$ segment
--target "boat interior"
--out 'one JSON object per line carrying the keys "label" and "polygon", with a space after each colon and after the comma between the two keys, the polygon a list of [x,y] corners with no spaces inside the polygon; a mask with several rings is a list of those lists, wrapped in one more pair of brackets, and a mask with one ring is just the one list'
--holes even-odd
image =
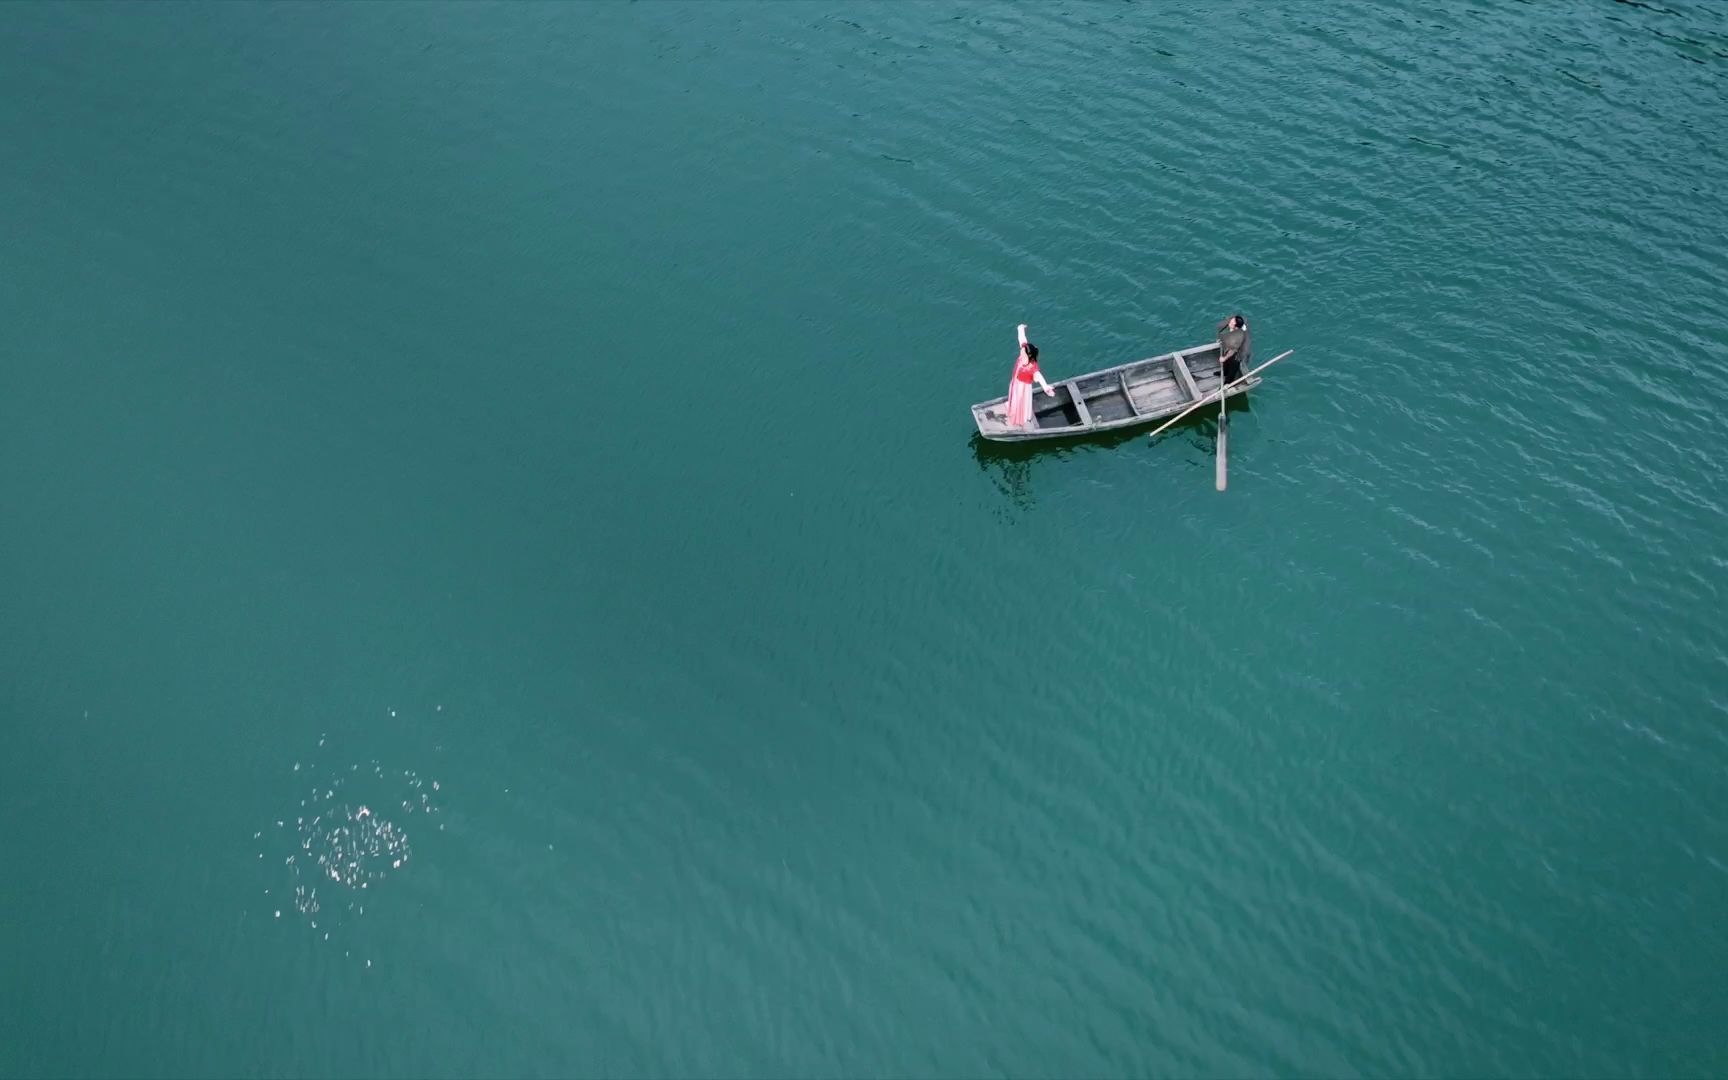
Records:
{"label": "boat interior", "polygon": [[1070,428],[1084,423],[1080,410],[1076,408],[1070,388],[1077,390],[1092,424],[1108,424],[1137,417],[1155,417],[1177,411],[1201,397],[1217,390],[1220,376],[1219,351],[1216,344],[1181,353],[1190,379],[1186,381],[1172,363],[1175,354],[1165,354],[1124,367],[1053,385],[1056,397],[1034,393],[1034,413],[1039,429]]}

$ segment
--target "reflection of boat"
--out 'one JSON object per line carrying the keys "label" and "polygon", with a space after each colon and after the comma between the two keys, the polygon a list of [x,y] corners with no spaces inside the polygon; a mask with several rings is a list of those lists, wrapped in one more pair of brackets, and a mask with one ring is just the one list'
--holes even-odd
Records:
{"label": "reflection of boat", "polygon": [[[1131,427],[1172,416],[1217,392],[1220,380],[1219,345],[1215,342],[1050,383],[1056,396],[1034,393],[1034,423],[1021,427],[1006,424],[1006,396],[971,406],[980,436],[993,441],[1021,441],[1068,437]],[[1244,393],[1263,380],[1252,376],[1227,390],[1226,398]]]}

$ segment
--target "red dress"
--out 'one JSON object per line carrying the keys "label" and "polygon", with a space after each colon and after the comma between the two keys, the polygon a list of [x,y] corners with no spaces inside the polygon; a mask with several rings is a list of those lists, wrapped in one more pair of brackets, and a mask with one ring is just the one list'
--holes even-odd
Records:
{"label": "red dress", "polygon": [[1033,384],[1038,368],[1036,362],[1029,359],[1023,347],[1013,369],[1008,397],[1006,422],[1012,426],[1030,426],[1033,422],[1033,410],[1032,406]]}

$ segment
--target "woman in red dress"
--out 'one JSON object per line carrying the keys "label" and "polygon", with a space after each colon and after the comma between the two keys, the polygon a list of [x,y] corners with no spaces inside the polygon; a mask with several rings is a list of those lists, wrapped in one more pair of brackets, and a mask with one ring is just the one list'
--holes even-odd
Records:
{"label": "woman in red dress", "polygon": [[1027,339],[1027,324],[1019,324],[1018,331],[1020,347],[1012,374],[1008,396],[1006,421],[1008,425],[1020,427],[1033,426],[1035,422],[1032,405],[1032,386],[1034,382],[1049,396],[1054,397],[1054,391],[1047,382],[1038,367],[1038,348]]}

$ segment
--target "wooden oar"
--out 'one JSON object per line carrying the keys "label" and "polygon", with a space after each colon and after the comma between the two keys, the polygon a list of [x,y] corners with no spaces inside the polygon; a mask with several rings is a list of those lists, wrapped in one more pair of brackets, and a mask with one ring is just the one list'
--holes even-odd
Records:
{"label": "wooden oar", "polygon": [[1220,411],[1216,453],[1216,490],[1222,492],[1226,490],[1227,482],[1227,397],[1220,393]]}
{"label": "wooden oar", "polygon": [[[1294,350],[1288,350],[1246,373],[1240,378],[1226,385],[1222,385],[1217,393],[1221,399],[1228,390],[1241,384],[1260,372],[1292,354]],[[1148,438],[1153,438],[1197,409],[1213,401],[1213,394],[1208,393],[1149,434]]]}

